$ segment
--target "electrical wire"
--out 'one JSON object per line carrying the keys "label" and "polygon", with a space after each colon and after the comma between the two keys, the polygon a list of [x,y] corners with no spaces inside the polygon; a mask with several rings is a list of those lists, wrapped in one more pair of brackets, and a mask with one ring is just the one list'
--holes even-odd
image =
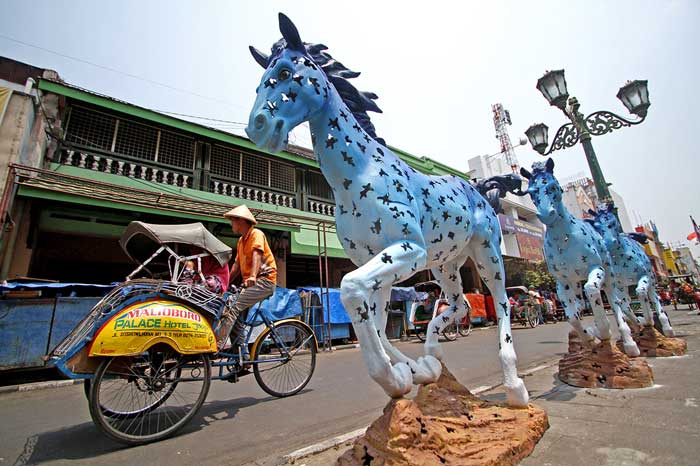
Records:
{"label": "electrical wire", "polygon": [[40,46],[23,41],[0,33],[0,38],[29,47],[37,49],[52,54],[88,65],[108,71],[159,86],[175,91],[191,95],[200,98],[238,108],[244,108],[238,105],[231,102],[204,95],[157,81],[137,75],[118,70],[114,68],[96,63],[80,58],[65,54]]}

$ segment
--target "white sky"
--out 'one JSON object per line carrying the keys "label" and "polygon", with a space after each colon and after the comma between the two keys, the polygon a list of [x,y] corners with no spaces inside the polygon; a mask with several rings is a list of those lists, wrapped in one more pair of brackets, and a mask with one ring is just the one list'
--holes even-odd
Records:
{"label": "white sky", "polygon": [[[249,43],[266,52],[278,37],[277,12],[284,11],[296,24],[304,41],[325,43],[334,57],[362,75],[354,81],[359,89],[377,93],[384,113],[372,117],[380,137],[414,155],[427,156],[464,171],[470,157],[498,152],[490,105],[501,101],[514,121],[509,133],[514,144],[532,122],[545,122],[550,128],[550,138],[566,120],[559,110],[549,106],[534,85],[545,70],[565,68],[570,93],[579,99],[584,114],[603,109],[630,116],[615,96],[620,86],[630,79],[649,79],[651,105],[646,122],[593,140],[606,179],[625,200],[632,222],[655,220],[663,242],[682,242],[691,231],[690,214],[700,221],[700,162],[695,152],[700,128],[696,115],[700,10],[700,1],[535,1],[424,2],[420,8],[399,1],[189,1],[55,1],[15,0],[3,2],[0,18],[0,55],[55,70],[70,83],[149,108],[245,123],[262,70],[247,53]],[[562,180],[580,172],[589,173],[581,146],[554,153],[555,174]],[[117,70],[121,74],[7,40],[2,35]],[[527,145],[515,150],[522,166],[542,158]],[[308,133],[295,131],[295,142],[308,145]],[[212,123],[240,133],[241,125]]]}

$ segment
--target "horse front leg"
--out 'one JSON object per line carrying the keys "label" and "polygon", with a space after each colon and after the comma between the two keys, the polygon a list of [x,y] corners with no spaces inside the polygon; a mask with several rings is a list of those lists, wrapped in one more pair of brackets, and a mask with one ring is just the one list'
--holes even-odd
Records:
{"label": "horse front leg", "polygon": [[584,286],[584,290],[593,310],[596,334],[596,336],[602,340],[609,340],[611,337],[610,324],[605,313],[602,301],[601,293],[600,293],[605,281],[605,272],[602,267],[596,266],[589,271],[588,278]]}
{"label": "horse front leg", "polygon": [[[436,382],[441,373],[441,366],[440,361],[431,356],[422,356],[416,361],[406,356],[389,341],[385,330],[388,317],[388,304],[390,300],[391,290],[391,284],[388,286],[378,289],[374,292],[370,299],[370,315],[373,319],[383,348],[389,356],[392,364],[402,363],[406,364],[410,367],[414,384],[424,384]],[[400,281],[408,277],[399,278]]]}
{"label": "horse front leg", "polygon": [[610,284],[605,287],[605,291],[610,303],[615,319],[622,342],[624,351],[628,356],[635,357],[640,356],[640,351],[636,343],[632,338],[630,329],[623,316],[621,307],[622,299],[620,298],[621,290],[613,284]]}
{"label": "horse front leg", "polygon": [[[412,274],[415,269],[424,267],[426,263],[426,253],[424,248],[413,242],[403,242],[386,248],[365,264],[344,276],[341,285],[341,299],[345,308],[349,313],[360,344],[361,352],[371,378],[377,382],[391,398],[399,398],[412,390],[413,379],[410,364],[402,362],[392,363],[382,344],[381,333],[371,315],[372,290],[376,291],[383,284],[389,285],[395,281],[395,277],[406,278]],[[382,308],[374,312],[384,312]],[[407,243],[411,247],[405,247]]]}
{"label": "horse front leg", "polygon": [[498,321],[499,356],[504,376],[504,385],[508,403],[512,406],[524,407],[528,405],[529,395],[523,381],[517,374],[517,357],[514,348],[510,318],[511,312],[510,303],[505,288],[505,276],[502,257],[500,251],[500,238],[494,235],[486,239],[475,236],[471,243],[476,245],[471,248],[472,256],[482,278],[493,295]]}
{"label": "horse front leg", "polygon": [[662,333],[667,337],[674,337],[675,333],[672,327],[669,319],[667,313],[663,309],[657,292],[654,284],[652,283],[649,287],[649,297],[656,309],[657,314],[661,323]]}

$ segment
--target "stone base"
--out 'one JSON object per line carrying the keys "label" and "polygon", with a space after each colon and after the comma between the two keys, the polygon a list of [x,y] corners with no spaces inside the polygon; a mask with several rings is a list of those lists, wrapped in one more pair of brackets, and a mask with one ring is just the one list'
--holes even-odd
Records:
{"label": "stone base", "polygon": [[[686,341],[681,338],[676,338],[666,337],[652,326],[643,326],[640,331],[631,333],[639,348],[640,352],[640,356],[649,357],[663,357],[678,356],[686,354],[687,346]],[[618,347],[621,347],[621,343],[618,341]]]}
{"label": "stone base", "polygon": [[453,377],[444,366],[439,382],[421,387],[415,400],[403,399],[390,401],[384,409],[383,415],[371,424],[364,435],[355,441],[354,445],[338,459],[336,466],[389,465],[393,466],[436,465],[516,465],[531,453],[534,447],[549,426],[547,415],[541,408],[531,405],[522,409],[512,408],[483,401],[473,395]]}
{"label": "stone base", "polygon": [[617,389],[649,387],[653,385],[653,375],[651,369],[643,359],[631,359],[621,351],[609,340],[603,341],[588,348],[581,345],[578,334],[572,330],[569,334],[569,348],[578,349],[578,351],[568,353],[559,361],[559,379],[566,384],[578,387],[591,388],[612,388]]}

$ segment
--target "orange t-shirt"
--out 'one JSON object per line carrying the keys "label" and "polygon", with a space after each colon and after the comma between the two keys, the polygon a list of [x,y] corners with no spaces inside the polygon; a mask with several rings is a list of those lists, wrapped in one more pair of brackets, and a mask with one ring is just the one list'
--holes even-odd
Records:
{"label": "orange t-shirt", "polygon": [[253,251],[256,250],[262,252],[262,257],[260,270],[267,268],[271,269],[271,272],[263,277],[276,284],[277,268],[275,260],[265,236],[263,232],[255,228],[251,228],[246,234],[239,239],[237,246],[237,253],[236,260],[239,264],[240,270],[244,280],[252,276],[253,256]]}

